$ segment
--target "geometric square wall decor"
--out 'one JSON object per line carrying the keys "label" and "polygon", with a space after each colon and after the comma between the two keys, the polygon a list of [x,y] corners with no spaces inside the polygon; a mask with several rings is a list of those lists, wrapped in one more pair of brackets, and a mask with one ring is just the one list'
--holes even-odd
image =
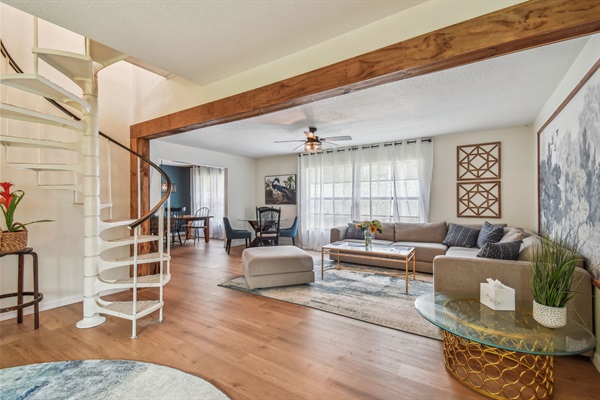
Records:
{"label": "geometric square wall decor", "polygon": [[501,218],[501,191],[500,180],[495,181],[477,182],[457,182],[457,217]]}
{"label": "geometric square wall decor", "polygon": [[493,142],[473,145],[457,146],[457,181],[474,180],[478,180],[501,179],[501,165],[500,161],[501,149],[501,142]]}

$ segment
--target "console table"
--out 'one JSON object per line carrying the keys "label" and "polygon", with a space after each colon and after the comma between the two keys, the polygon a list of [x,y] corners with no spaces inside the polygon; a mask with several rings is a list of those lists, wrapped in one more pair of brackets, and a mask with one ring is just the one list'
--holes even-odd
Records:
{"label": "console table", "polygon": [[515,311],[495,311],[480,303],[478,297],[471,295],[438,292],[421,295],[415,302],[416,309],[425,319],[444,330],[444,359],[447,370],[462,384],[489,397],[500,399],[544,399],[552,397],[554,380],[553,375],[553,356],[575,355],[595,348],[595,337],[587,328],[570,319],[566,326],[558,329],[552,329],[541,326],[532,318],[532,303],[517,302]]}
{"label": "console table", "polygon": [[[10,307],[0,308],[0,313],[13,311],[17,310],[17,323],[23,323],[23,309],[30,306],[34,305],[34,323],[35,329],[39,329],[39,303],[43,298],[43,293],[39,292],[38,279],[38,257],[32,248],[26,248],[19,251],[4,253],[0,253],[0,258],[11,255],[18,255],[18,273],[17,292],[2,294],[0,294],[0,299],[15,297],[17,298],[17,304]],[[33,265],[33,291],[23,291],[24,281],[24,259],[26,255],[30,255],[32,257]],[[24,296],[32,296],[31,300],[27,302],[24,302]]]}

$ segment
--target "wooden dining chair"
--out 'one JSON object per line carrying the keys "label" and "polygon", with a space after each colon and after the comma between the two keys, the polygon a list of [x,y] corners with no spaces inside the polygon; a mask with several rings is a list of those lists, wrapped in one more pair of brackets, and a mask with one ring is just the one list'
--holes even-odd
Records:
{"label": "wooden dining chair", "polygon": [[171,207],[170,210],[171,229],[170,233],[172,242],[173,245],[175,242],[175,238],[177,237],[179,242],[182,247],[187,239],[187,233],[185,225],[185,221],[183,217],[186,211],[186,207]]}
{"label": "wooden dining chair", "polygon": [[258,245],[262,246],[266,244],[275,245],[279,245],[280,222],[281,212],[281,208],[261,207],[257,209],[257,219],[259,228],[256,232],[256,236],[258,241]]}
{"label": "wooden dining chair", "polygon": [[[205,231],[207,224],[207,220],[194,220],[189,223],[189,225],[186,225],[186,229],[191,233],[195,245],[197,238],[198,240],[201,238],[200,233],[201,229],[205,235],[210,233]],[[210,215],[210,211],[208,207],[201,207],[195,212],[194,217],[207,217]]]}

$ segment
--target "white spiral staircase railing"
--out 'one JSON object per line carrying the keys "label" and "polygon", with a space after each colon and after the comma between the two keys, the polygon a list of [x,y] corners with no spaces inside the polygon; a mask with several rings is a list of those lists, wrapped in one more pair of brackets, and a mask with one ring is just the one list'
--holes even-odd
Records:
{"label": "white spiral staircase railing", "polygon": [[[76,325],[80,328],[91,328],[104,323],[108,315],[132,320],[132,339],[137,337],[137,319],[159,310],[159,321],[163,320],[164,293],[163,288],[170,280],[170,241],[166,239],[166,248],[162,246],[163,237],[169,237],[170,221],[164,205],[169,209],[170,182],[165,173],[155,164],[102,133],[98,130],[98,90],[97,73],[102,69],[128,56],[86,38],[85,54],[37,48],[37,19],[34,23],[33,73],[25,74],[10,56],[2,43],[2,53],[16,73],[3,75],[0,79],[1,84],[45,98],[64,112],[68,118],[47,114],[12,104],[0,104],[0,117],[56,127],[78,133],[76,140],[66,140],[61,136],[42,139],[36,139],[0,132],[0,143],[4,148],[3,166],[35,171],[39,188],[73,191],[76,203],[83,205],[84,211],[83,288],[84,292],[83,317]],[[111,146],[127,150],[137,158],[138,210],[141,204],[140,192],[142,162],[148,163],[160,173],[167,182],[167,191],[160,201],[150,212],[133,219],[112,220],[113,205],[110,160]],[[29,159],[9,161],[9,151],[15,148],[31,148],[51,152],[73,152],[77,161],[73,163],[47,163]],[[41,60],[81,87],[81,94],[72,93],[39,74],[38,63]],[[155,214],[167,216],[166,221],[158,217],[158,233],[154,235],[142,235],[142,224]],[[103,293],[130,290],[130,301],[108,301],[103,299]],[[130,278],[109,280],[107,272],[116,268],[121,268],[130,266]],[[138,300],[138,288],[159,288],[157,299],[150,300]],[[69,173],[74,178],[68,183],[53,184],[47,175],[53,173]],[[125,226],[129,228],[128,235],[111,239],[104,239],[103,233]],[[138,266],[151,263],[158,268],[158,273],[140,276]],[[111,257],[111,250],[116,248],[129,249],[129,256],[117,258]],[[101,175],[100,160],[108,165],[109,171],[103,179]],[[100,154],[100,140],[107,140],[107,153]],[[101,187],[107,188],[103,195],[110,200],[101,205]],[[159,250],[143,254],[143,250],[150,246]],[[101,213],[104,209],[109,218],[101,219]]]}

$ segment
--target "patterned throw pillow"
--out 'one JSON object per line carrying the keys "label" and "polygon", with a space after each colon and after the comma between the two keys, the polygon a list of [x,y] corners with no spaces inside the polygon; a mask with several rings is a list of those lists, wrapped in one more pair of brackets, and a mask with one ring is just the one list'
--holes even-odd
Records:
{"label": "patterned throw pillow", "polygon": [[519,253],[520,248],[522,241],[517,241],[512,242],[492,243],[489,242],[484,245],[477,254],[477,257],[496,259],[509,260],[517,260]]}
{"label": "patterned throw pillow", "polygon": [[350,223],[348,223],[348,228],[346,234],[346,239],[364,239],[364,233],[361,229],[356,227],[356,224]]}
{"label": "patterned throw pillow", "polygon": [[460,225],[450,223],[447,235],[442,243],[447,246],[453,246],[466,247],[470,248],[476,246],[477,240],[480,232],[478,229],[470,228]]}
{"label": "patterned throw pillow", "polygon": [[481,248],[487,243],[498,243],[503,237],[503,231],[504,231],[503,227],[493,225],[486,221],[485,221],[481,230],[479,233],[477,241],[477,247]]}

